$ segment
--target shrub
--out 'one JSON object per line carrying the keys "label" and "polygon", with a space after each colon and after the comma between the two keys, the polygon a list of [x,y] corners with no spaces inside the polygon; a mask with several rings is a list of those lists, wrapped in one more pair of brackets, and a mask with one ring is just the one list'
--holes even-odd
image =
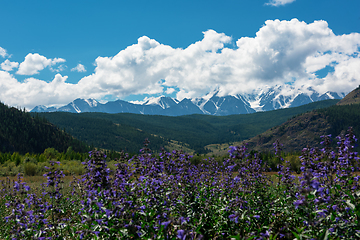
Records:
{"label": "shrub", "polygon": [[82,165],[80,161],[74,160],[70,160],[72,161],[63,161],[60,166],[60,169],[63,170],[64,174],[67,175],[82,175],[85,173],[85,169],[83,165]]}
{"label": "shrub", "polygon": [[290,167],[292,171],[296,172],[298,174],[301,172],[300,167],[301,169],[302,164],[301,166],[301,160],[300,162],[299,156],[295,155],[289,155],[291,156],[286,156],[284,159],[284,160],[289,162],[290,163]]}
{"label": "shrub", "polygon": [[22,172],[22,167],[21,165],[17,166],[16,167],[16,163],[11,161],[12,160],[9,160],[4,163],[1,171],[2,171],[3,176],[16,176],[17,174]]}
{"label": "shrub", "polygon": [[29,163],[25,163],[24,166],[24,174],[27,176],[35,176],[37,173],[38,166],[35,164],[31,162],[27,162]]}

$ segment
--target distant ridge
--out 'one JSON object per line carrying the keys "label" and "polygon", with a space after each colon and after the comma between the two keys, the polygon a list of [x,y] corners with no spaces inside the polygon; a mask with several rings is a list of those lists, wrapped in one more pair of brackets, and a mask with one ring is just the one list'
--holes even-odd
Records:
{"label": "distant ridge", "polygon": [[345,95],[344,93],[328,92],[321,94],[311,88],[303,89],[296,89],[291,86],[277,86],[264,89],[259,89],[250,94],[242,94],[223,96],[219,95],[219,91],[210,92],[202,98],[186,99],[179,100],[163,96],[149,99],[143,102],[138,102],[134,103],[121,100],[111,101],[103,104],[94,99],[81,99],[79,98],[68,104],[59,108],[42,106],[40,105],[31,110],[31,112],[57,112],[55,111],[76,113],[91,112],[116,113],[131,113],[149,115],[180,116],[184,115],[199,114],[218,116],[224,116],[238,114],[244,114],[295,107],[318,101],[332,99],[340,99]]}

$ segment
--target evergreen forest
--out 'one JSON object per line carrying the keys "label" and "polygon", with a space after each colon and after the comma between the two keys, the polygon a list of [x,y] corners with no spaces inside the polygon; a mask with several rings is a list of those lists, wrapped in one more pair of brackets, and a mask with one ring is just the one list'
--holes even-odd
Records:
{"label": "evergreen forest", "polygon": [[162,147],[169,150],[173,141],[179,143],[180,147],[185,147],[197,153],[202,154],[207,153],[205,146],[211,144],[240,142],[260,134],[270,128],[280,125],[296,115],[316,109],[328,107],[335,104],[340,100],[326,100],[293,108],[247,114],[224,116],[194,115],[188,115],[175,117],[152,115],[143,115],[127,113],[112,114],[100,113],[80,113],[80,114],[61,112],[41,113],[37,115],[45,118],[54,124],[65,130],[74,136],[90,145],[105,149],[135,153],[140,149],[145,138],[149,138],[151,150],[159,152]]}
{"label": "evergreen forest", "polygon": [[48,148],[53,148],[60,152],[65,152],[70,146],[74,151],[81,152],[85,152],[89,151],[89,147],[84,143],[76,139],[44,118],[37,115],[33,117],[24,110],[20,110],[13,107],[9,107],[0,102],[0,152],[18,152],[22,154],[31,153],[41,153]]}

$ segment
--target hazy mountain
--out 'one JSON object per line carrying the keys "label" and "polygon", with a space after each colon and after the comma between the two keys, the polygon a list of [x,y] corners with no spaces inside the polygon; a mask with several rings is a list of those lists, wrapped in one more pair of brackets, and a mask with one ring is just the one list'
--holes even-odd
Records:
{"label": "hazy mountain", "polygon": [[221,116],[236,114],[243,114],[280,109],[299,106],[313,102],[330,99],[340,99],[345,95],[332,92],[328,92],[321,94],[310,88],[303,90],[286,85],[287,86],[277,86],[266,89],[259,89],[250,94],[236,95],[220,96],[218,91],[214,91],[201,98],[185,99],[181,101],[168,97],[163,97],[152,98],[140,103],[133,103],[120,100],[113,101],[103,104],[93,99],[77,99],[67,105],[58,108],[41,106],[37,106],[30,112],[53,112],[58,111],[75,113],[88,112],[123,113],[131,113],[151,115],[182,116],[181,115],[201,114]]}

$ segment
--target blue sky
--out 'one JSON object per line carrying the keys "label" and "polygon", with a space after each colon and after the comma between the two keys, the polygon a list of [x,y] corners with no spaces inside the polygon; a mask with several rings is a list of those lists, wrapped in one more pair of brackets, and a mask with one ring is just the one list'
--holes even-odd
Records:
{"label": "blue sky", "polygon": [[360,62],[359,58],[360,34],[360,0],[315,0],[269,0],[175,1],[145,0],[119,1],[73,1],[0,1],[0,101],[12,106],[21,106],[30,109],[37,105],[57,105],[66,104],[78,97],[85,98],[92,97],[102,101],[120,99],[141,101],[146,97],[166,95],[180,99],[200,97],[218,88],[223,95],[252,92],[256,88],[294,82],[293,87],[305,89],[310,86],[321,92],[331,91],[348,92],[360,84]]}

